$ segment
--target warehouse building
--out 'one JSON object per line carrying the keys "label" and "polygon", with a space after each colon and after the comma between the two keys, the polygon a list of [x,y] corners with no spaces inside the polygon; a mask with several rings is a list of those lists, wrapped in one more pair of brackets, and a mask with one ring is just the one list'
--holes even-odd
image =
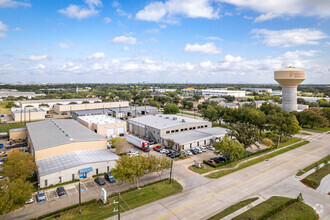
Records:
{"label": "warehouse building", "polygon": [[103,100],[96,98],[82,98],[80,99],[60,99],[42,100],[34,100],[22,101],[18,101],[16,104],[23,108],[27,106],[32,106],[36,108],[37,108],[40,106],[47,106],[50,108],[48,109],[53,109],[54,105],[56,104],[60,104],[65,105],[74,102],[80,104],[84,102],[94,103],[96,102],[100,102]]}
{"label": "warehouse building", "polygon": [[12,90],[2,89],[0,91],[0,98],[6,98],[10,96],[17,98],[18,97],[27,97],[29,99],[42,96],[45,96],[45,94],[37,94],[34,92],[21,92],[16,90]]}
{"label": "warehouse building", "polygon": [[186,117],[175,115],[150,115],[131,119],[128,120],[128,127],[129,131],[141,137],[145,138],[150,141],[154,141],[160,143],[162,142],[162,137],[169,134],[173,134],[178,133],[204,128],[208,128],[212,127],[212,123],[207,121]]}
{"label": "warehouse building", "polygon": [[209,127],[211,128],[206,128],[187,131],[180,133],[172,134],[163,136],[162,139],[164,144],[167,145],[167,140],[172,140],[174,143],[173,149],[178,150],[180,147],[182,151],[183,150],[190,150],[195,148],[198,147],[209,145],[219,140],[226,135],[227,132],[226,129],[219,127]]}
{"label": "warehouse building", "polygon": [[54,107],[54,112],[56,112],[58,114],[69,113],[73,111],[88,110],[98,109],[113,108],[127,107],[129,106],[129,102],[127,101],[117,101],[115,102],[110,102],[92,103],[88,103],[82,104],[84,103],[78,104],[55,104]]}
{"label": "warehouse building", "polygon": [[84,116],[78,117],[77,121],[86,127],[90,129],[100,135],[106,138],[112,138],[120,136],[121,137],[125,136],[126,132],[126,122],[122,120],[106,115],[94,115],[90,116]]}
{"label": "warehouse building", "polygon": [[270,88],[241,88],[241,90],[248,91],[246,90],[251,91],[253,91],[259,93],[267,92],[268,93],[272,93],[272,89]]}
{"label": "warehouse building", "polygon": [[11,113],[12,117],[15,122],[20,122],[33,121],[46,119],[45,118],[47,112],[45,109],[41,108],[30,107],[22,108],[18,108],[12,107],[11,109]]}
{"label": "warehouse building", "polygon": [[9,129],[9,139],[12,140],[25,139],[27,136],[27,129],[25,128],[18,128],[14,129]]}
{"label": "warehouse building", "polygon": [[129,107],[105,109],[81,110],[83,111],[72,111],[71,114],[72,118],[75,119],[82,116],[96,115],[100,115],[104,114],[109,115],[113,117],[120,118],[126,118],[140,116],[157,114],[158,112],[158,108],[150,106],[129,106]]}
{"label": "warehouse building", "polygon": [[107,149],[107,140],[74,120],[66,119],[59,119],[55,120],[48,120],[30,123],[27,123],[29,149],[35,160],[38,166],[38,180],[41,188],[76,179],[90,177],[94,175],[108,171],[115,166],[116,161],[119,157]]}
{"label": "warehouse building", "polygon": [[222,96],[227,96],[242,97],[246,96],[246,92],[245,91],[235,90],[216,89],[215,89],[206,89],[204,90],[200,90],[199,93],[200,94],[204,97],[208,97],[217,96],[221,97]]}

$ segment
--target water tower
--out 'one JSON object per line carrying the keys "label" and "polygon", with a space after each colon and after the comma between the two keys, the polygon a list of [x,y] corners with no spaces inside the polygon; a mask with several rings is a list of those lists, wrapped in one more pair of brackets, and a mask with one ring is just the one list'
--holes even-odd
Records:
{"label": "water tower", "polygon": [[281,85],[282,89],[282,107],[284,111],[288,112],[297,111],[297,86],[302,82],[305,80],[305,72],[302,70],[297,69],[293,67],[290,66],[283,69],[274,72],[274,79]]}

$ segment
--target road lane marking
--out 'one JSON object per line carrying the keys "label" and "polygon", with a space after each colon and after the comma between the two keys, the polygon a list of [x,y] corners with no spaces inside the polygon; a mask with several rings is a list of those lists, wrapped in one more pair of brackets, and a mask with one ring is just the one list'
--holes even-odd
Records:
{"label": "road lane marking", "polygon": [[279,165],[261,173],[250,178],[234,185],[218,192],[210,195],[210,196],[205,197],[190,204],[168,213],[155,219],[156,220],[161,219],[175,213],[187,208],[191,206],[204,201],[214,196],[215,195],[217,195],[231,189],[235,187],[243,184],[249,181],[262,175],[271,171],[287,164],[304,156],[311,153],[324,147],[324,145],[313,150],[303,154],[286,162]]}

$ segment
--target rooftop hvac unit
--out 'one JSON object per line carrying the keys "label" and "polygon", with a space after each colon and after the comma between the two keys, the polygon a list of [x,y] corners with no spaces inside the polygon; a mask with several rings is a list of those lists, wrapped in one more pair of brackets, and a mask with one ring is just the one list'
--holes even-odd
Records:
{"label": "rooftop hvac unit", "polygon": [[169,119],[169,117],[165,117],[165,119]]}
{"label": "rooftop hvac unit", "polygon": [[177,117],[173,117],[173,120],[177,120]]}
{"label": "rooftop hvac unit", "polygon": [[186,122],[186,120],[184,119],[182,119],[182,122]]}

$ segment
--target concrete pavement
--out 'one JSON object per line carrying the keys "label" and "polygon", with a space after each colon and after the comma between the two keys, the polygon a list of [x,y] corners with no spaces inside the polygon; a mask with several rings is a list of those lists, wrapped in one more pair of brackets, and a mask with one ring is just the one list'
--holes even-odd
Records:
{"label": "concrete pavement", "polygon": [[[144,206],[137,208],[126,213],[124,219],[205,219],[216,214],[227,207],[247,198],[256,195],[261,196],[261,192],[283,180],[290,176],[295,175],[297,171],[321,159],[330,152],[330,136],[324,133],[316,139],[310,138],[311,143],[307,144],[303,146],[262,162],[214,180],[207,183],[183,192],[177,195],[171,196]],[[324,215],[329,218],[328,212]]]}

